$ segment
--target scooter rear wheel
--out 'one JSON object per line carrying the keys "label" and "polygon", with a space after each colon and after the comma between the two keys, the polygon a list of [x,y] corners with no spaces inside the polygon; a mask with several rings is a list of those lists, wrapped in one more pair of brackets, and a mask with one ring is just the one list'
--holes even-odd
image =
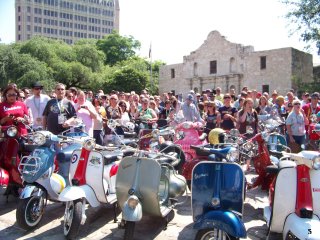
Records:
{"label": "scooter rear wheel", "polygon": [[124,240],[132,240],[134,235],[135,223],[135,222],[130,221],[126,221],[125,226]]}
{"label": "scooter rear wheel", "polygon": [[198,240],[237,240],[240,238],[236,238],[234,237],[229,235],[225,232],[216,228],[204,229],[198,231],[195,239]]}
{"label": "scooter rear wheel", "polygon": [[74,239],[77,237],[81,222],[82,216],[82,201],[83,200],[80,199],[73,201],[67,203],[66,206],[64,217],[64,221],[63,226],[64,234],[67,239]]}

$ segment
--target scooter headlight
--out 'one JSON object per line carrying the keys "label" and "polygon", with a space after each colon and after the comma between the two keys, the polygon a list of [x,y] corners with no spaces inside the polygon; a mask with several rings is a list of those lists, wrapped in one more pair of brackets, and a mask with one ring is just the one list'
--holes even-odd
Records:
{"label": "scooter headlight", "polygon": [[42,146],[41,145],[45,144],[46,140],[46,139],[45,135],[39,132],[35,133],[33,136],[33,140],[34,144],[38,145]]}
{"label": "scooter headlight", "polygon": [[138,206],[139,201],[138,197],[133,195],[134,196],[130,196],[127,201],[129,207],[133,209],[136,208],[137,204]]}
{"label": "scooter headlight", "polygon": [[215,207],[220,205],[220,199],[216,197],[215,197],[213,198],[212,199],[211,204]]}
{"label": "scooter headlight", "polygon": [[86,150],[91,151],[94,149],[96,144],[94,139],[88,139],[84,141],[83,146]]}
{"label": "scooter headlight", "polygon": [[244,150],[248,152],[248,151],[253,150],[251,149],[255,146],[254,145],[250,140],[248,143],[247,141],[244,145],[243,143],[243,146],[242,146]]}
{"label": "scooter headlight", "polygon": [[228,161],[233,162],[237,161],[239,157],[239,151],[235,148],[231,147],[233,148],[230,148],[229,152],[227,153],[226,158]]}
{"label": "scooter headlight", "polygon": [[7,135],[10,137],[15,137],[17,135],[18,131],[16,127],[12,126],[11,128],[10,126],[7,130]]}
{"label": "scooter headlight", "polygon": [[153,123],[152,125],[152,129],[157,129],[158,128],[158,124],[157,123]]}
{"label": "scooter headlight", "polygon": [[315,157],[312,161],[312,165],[313,169],[318,170],[320,169],[320,156]]}

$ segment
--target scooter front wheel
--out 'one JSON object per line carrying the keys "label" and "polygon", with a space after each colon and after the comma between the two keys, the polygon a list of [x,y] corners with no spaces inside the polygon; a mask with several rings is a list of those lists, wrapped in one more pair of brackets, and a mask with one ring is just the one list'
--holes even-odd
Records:
{"label": "scooter front wheel", "polygon": [[37,226],[40,221],[42,218],[44,211],[44,197],[33,196],[32,197],[24,199],[20,199],[17,207],[16,216],[17,224],[22,228],[26,230],[29,230]]}
{"label": "scooter front wheel", "polygon": [[125,226],[124,240],[132,240],[134,235],[135,223],[135,222],[130,221],[126,221]]}
{"label": "scooter front wheel", "polygon": [[195,239],[198,240],[237,240],[240,238],[236,238],[227,234],[227,233],[221,230],[216,228],[211,228],[213,229],[203,229],[198,231]]}
{"label": "scooter front wheel", "polygon": [[78,199],[78,200],[67,202],[64,217],[64,221],[63,226],[64,234],[67,239],[74,239],[77,237],[79,229],[81,224],[82,214],[82,203],[81,199]]}

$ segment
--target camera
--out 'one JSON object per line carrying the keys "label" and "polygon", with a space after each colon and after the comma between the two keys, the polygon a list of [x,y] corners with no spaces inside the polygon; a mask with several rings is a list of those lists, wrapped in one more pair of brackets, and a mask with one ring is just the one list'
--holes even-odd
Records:
{"label": "camera", "polygon": [[86,106],[80,106],[80,108],[86,108]]}

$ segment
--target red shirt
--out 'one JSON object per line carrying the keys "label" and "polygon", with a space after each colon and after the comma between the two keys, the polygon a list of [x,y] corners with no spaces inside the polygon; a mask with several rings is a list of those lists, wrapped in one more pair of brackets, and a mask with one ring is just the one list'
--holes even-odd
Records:
{"label": "red shirt", "polygon": [[[16,118],[17,117],[21,117],[23,118],[26,114],[28,117],[28,110],[26,105],[25,104],[25,103],[18,101],[14,102],[13,104],[5,102],[0,103],[0,119],[1,119],[7,116],[12,115]],[[27,130],[24,124],[19,122],[17,126],[18,130],[21,135],[25,135],[27,134]],[[9,126],[14,124],[14,121],[10,120],[1,125],[3,126]]]}
{"label": "red shirt", "polygon": [[316,105],[318,106],[316,108],[312,108],[311,105],[311,103],[309,103],[305,105],[301,108],[303,109],[305,113],[307,118],[310,120],[310,116],[313,114],[317,114],[320,110],[320,106]]}

